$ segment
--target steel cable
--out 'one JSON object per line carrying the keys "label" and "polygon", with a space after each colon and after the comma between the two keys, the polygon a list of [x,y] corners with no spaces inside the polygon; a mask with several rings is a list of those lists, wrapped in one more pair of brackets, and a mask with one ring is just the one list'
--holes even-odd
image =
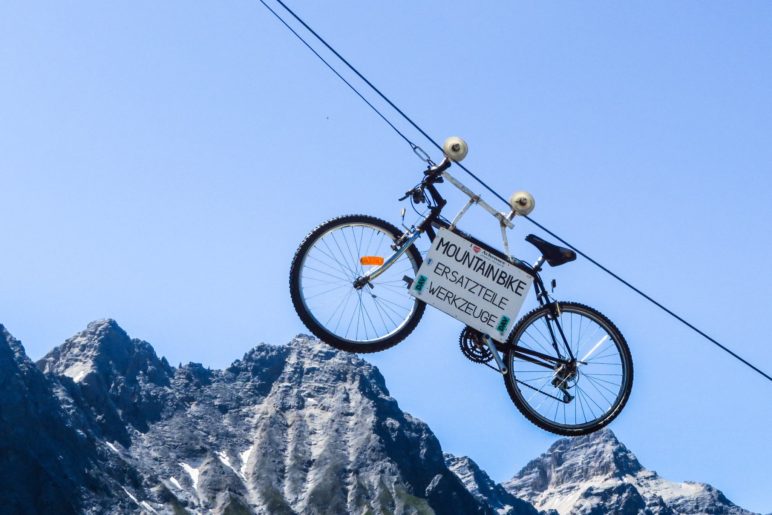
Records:
{"label": "steel cable", "polygon": [[[762,376],[772,382],[772,377],[674,312],[591,257],[529,216],[524,216],[529,222],[570,248],[601,270],[615,279],[663,311]],[[425,138],[439,150],[443,151],[442,146],[430,136],[414,121],[396,105],[312,28],[281,0],[276,0],[285,10],[373,91]],[[398,135],[403,138],[420,157],[419,151],[425,155],[424,151],[397,128],[388,118],[363,96],[361,92],[347,80],[271,7],[263,0],[259,1],[310,50],[394,130]],[[488,191],[505,204],[510,205],[506,199],[465,166],[460,163],[454,163]]]}

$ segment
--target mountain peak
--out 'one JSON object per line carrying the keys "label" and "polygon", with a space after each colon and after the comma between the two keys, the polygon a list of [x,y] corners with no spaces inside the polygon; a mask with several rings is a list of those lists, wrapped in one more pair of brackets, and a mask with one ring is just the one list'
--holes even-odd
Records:
{"label": "mountain peak", "polygon": [[564,484],[570,484],[591,479],[619,478],[635,475],[643,469],[635,456],[619,441],[611,430],[604,429],[592,434],[571,439],[562,439],[553,444],[548,451],[529,463],[511,480],[504,484],[508,491],[515,492],[522,496],[527,492],[526,497],[532,497],[548,489],[553,489]]}
{"label": "mountain peak", "polygon": [[22,344],[11,335],[4,325],[0,324],[0,345],[7,346],[14,355],[15,356],[23,355],[26,356]]}
{"label": "mountain peak", "polygon": [[496,483],[470,458],[466,456],[458,457],[448,453],[444,453],[445,464],[461,481],[474,497],[483,504],[489,506],[499,514],[504,515],[537,515],[538,511],[531,505],[507,492],[501,485]]}
{"label": "mountain peak", "polygon": [[81,333],[92,335],[96,338],[101,339],[109,338],[111,336],[116,336],[120,338],[128,338],[128,335],[124,329],[119,325],[117,321],[111,318],[107,318],[103,319],[95,320],[87,324],[86,329]]}
{"label": "mountain peak", "polygon": [[508,492],[531,503],[540,510],[554,510],[563,515],[569,513],[648,513],[660,515],[671,515],[675,513],[719,513],[727,515],[750,515],[747,511],[734,505],[719,491],[708,485],[693,483],[677,483],[666,480],[641,465],[633,453],[619,441],[611,430],[604,429],[590,435],[557,441],[548,451],[529,463],[512,479],[502,485]]}
{"label": "mountain peak", "polygon": [[[568,439],[561,439],[554,443],[545,454],[551,456],[551,468],[559,472],[579,465],[586,477],[593,476],[612,476],[619,477],[636,474],[642,467],[633,453],[629,451],[625,445],[621,443],[610,429],[606,428],[588,435]],[[581,457],[580,461],[576,463],[576,457]]]}
{"label": "mountain peak", "polygon": [[111,318],[90,323],[87,328],[65,341],[37,362],[37,366],[46,374],[54,377],[69,393],[73,402],[91,414],[91,420],[102,436],[126,445],[130,444],[128,425],[142,432],[147,431],[151,422],[159,419],[166,387],[170,384],[174,372],[165,359],[159,359],[151,345],[144,341],[130,338],[124,330]]}
{"label": "mountain peak", "polygon": [[389,395],[379,369],[354,354],[334,350],[314,338],[300,334],[286,346],[259,344],[223,371],[192,363],[173,370],[146,342],[130,338],[113,319],[95,321],[47,355],[36,367],[25,355],[22,345],[0,324],[0,426],[5,450],[0,458],[0,504],[6,511],[41,512],[55,505],[61,513],[105,512],[308,513],[478,513],[506,515],[625,513],[660,515],[711,513],[730,515],[750,515],[709,485],[670,482],[641,467],[634,455],[608,430],[570,440],[560,440],[505,485],[497,484],[469,458],[443,454],[440,443],[426,424],[402,411]]}
{"label": "mountain peak", "polygon": [[114,319],[104,319],[90,322],[86,329],[73,336],[44,356],[37,364],[44,372],[67,377],[78,383],[98,373],[105,380],[110,381],[119,376],[131,382],[135,381],[138,374],[148,375],[150,380],[158,384],[167,384],[172,370],[164,358],[160,361],[151,345],[141,340],[131,339]]}
{"label": "mountain peak", "polygon": [[12,374],[12,370],[26,371],[34,366],[26,354],[22,343],[11,335],[9,331],[0,323],[0,378]]}

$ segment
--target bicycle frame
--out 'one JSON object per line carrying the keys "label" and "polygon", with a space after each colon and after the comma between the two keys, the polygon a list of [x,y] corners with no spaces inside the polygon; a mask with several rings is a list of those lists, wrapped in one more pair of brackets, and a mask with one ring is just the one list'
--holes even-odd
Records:
{"label": "bicycle frame", "polygon": [[[507,230],[514,228],[517,215],[528,216],[536,202],[526,191],[515,192],[509,199],[510,209],[499,212],[447,171],[453,162],[464,158],[468,148],[461,138],[448,138],[443,147],[446,159],[429,167],[400,201],[408,199],[418,215],[410,225],[402,209],[402,229],[378,217],[363,213],[338,216],[318,225],[302,240],[291,262],[289,277],[290,298],[301,320],[318,339],[342,351],[358,353],[380,352],[402,342],[418,327],[428,305],[462,323],[457,345],[466,358],[502,374],[508,394],[519,411],[537,426],[560,435],[571,436],[587,434],[608,424],[617,416],[629,398],[633,377],[632,360],[627,342],[612,321],[598,310],[581,303],[554,299],[555,282],[540,277],[547,263],[553,268],[577,259],[578,252],[549,242],[535,234],[522,235],[538,250],[538,258],[528,263],[510,254]],[[495,218],[504,246],[494,241],[495,248],[467,233],[471,219],[462,220],[475,204]],[[455,202],[461,209],[452,216],[442,216],[448,203],[438,190],[438,183],[449,182],[466,196]],[[537,299],[525,303],[533,289]]]}
{"label": "bicycle frame", "polygon": [[[434,241],[436,235],[435,228],[446,228],[502,259],[512,264],[532,277],[537,300],[541,306],[552,306],[552,321],[557,329],[557,335],[550,322],[547,325],[557,357],[515,346],[515,355],[519,358],[549,369],[556,369],[561,366],[577,362],[567,341],[559,320],[559,305],[556,301],[552,302],[539,273],[544,262],[544,255],[531,265],[510,255],[506,230],[514,228],[512,221],[516,214],[514,210],[507,214],[498,211],[446,171],[452,163],[446,158],[441,164],[427,170],[421,184],[406,194],[404,198],[419,190],[430,208],[429,213],[417,224],[408,229],[392,246],[393,254],[386,258],[383,264],[369,271],[354,283],[355,287],[361,288],[379,276],[395,263],[424,232],[430,241]],[[458,229],[457,224],[471,206],[476,204],[486,210],[499,221],[505,253]],[[436,189],[435,184],[446,180],[468,196],[469,200],[450,223],[442,217],[441,213],[447,202]],[[486,342],[493,354],[502,373],[506,373],[506,369],[497,351],[501,351],[506,342],[496,342],[486,335]],[[560,352],[562,346],[566,356]],[[430,198],[425,198],[427,192]]]}

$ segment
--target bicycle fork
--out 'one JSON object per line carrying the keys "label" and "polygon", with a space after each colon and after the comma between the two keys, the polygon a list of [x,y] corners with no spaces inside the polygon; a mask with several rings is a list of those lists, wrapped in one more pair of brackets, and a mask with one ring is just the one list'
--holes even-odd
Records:
{"label": "bicycle fork", "polygon": [[354,281],[354,287],[360,289],[381,275],[397,261],[420,236],[420,231],[415,229],[414,231],[404,242],[389,258],[387,258],[383,264],[371,270]]}

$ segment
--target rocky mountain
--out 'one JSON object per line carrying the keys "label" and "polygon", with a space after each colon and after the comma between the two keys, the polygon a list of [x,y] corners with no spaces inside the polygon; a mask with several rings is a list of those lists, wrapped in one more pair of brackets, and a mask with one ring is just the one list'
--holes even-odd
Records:
{"label": "rocky mountain", "polygon": [[25,354],[23,346],[0,324],[0,506],[3,513],[52,513],[67,514],[88,511],[130,510],[131,506],[122,499],[114,499],[110,493],[121,489],[122,484],[136,484],[141,478],[130,468],[107,461],[98,439],[92,432],[84,431],[81,419],[73,408],[71,399],[59,383],[46,377]]}
{"label": "rocky mountain", "polygon": [[540,510],[554,510],[561,514],[650,514],[655,515],[698,514],[747,515],[751,513],[733,504],[721,492],[709,485],[691,482],[677,483],[665,480],[652,471],[644,468],[635,457],[615,436],[608,428],[587,436],[560,440],[551,446],[547,452],[531,462],[513,478],[502,485],[513,495],[531,503]]}
{"label": "rocky mountain", "polygon": [[490,507],[501,515],[537,515],[541,513],[531,504],[518,498],[506,491],[502,485],[495,482],[469,457],[458,457],[445,453],[445,461],[448,467],[463,483],[471,494],[482,503]]}
{"label": "rocky mountain", "polygon": [[[104,513],[107,504],[113,512],[184,513],[443,513],[494,513],[490,507],[478,501],[446,466],[439,442],[425,424],[400,410],[377,369],[352,354],[338,352],[311,338],[300,336],[285,346],[259,345],[225,370],[210,370],[195,363],[173,369],[147,342],[130,338],[113,320],[97,321],[49,353],[35,365],[26,358],[20,344],[6,335],[0,345],[3,350],[3,433],[16,421],[10,415],[24,419],[24,436],[7,444],[21,450],[36,438],[35,425],[51,429],[51,439],[35,456],[22,456],[4,463],[10,474],[21,464],[31,463],[26,490],[20,482],[13,490],[0,486],[4,495],[15,498],[14,509],[2,513],[45,513],[65,499],[70,512]],[[48,483],[41,470],[60,481],[47,499],[37,500],[36,491]],[[26,411],[8,403],[18,398],[32,404]]]}
{"label": "rocky mountain", "polygon": [[377,369],[353,354],[336,351],[315,339],[300,335],[285,346],[259,345],[224,370],[211,370],[195,362],[176,368],[157,356],[150,343],[130,338],[113,320],[97,321],[50,352],[36,364],[28,359],[21,344],[0,325],[0,513],[100,513],[336,514],[340,513],[397,514],[429,513],[522,515],[581,513],[746,513],[709,485],[669,483],[643,468],[609,430],[573,440],[560,440],[506,484],[497,484],[469,458],[447,455],[427,425],[401,410]]}

